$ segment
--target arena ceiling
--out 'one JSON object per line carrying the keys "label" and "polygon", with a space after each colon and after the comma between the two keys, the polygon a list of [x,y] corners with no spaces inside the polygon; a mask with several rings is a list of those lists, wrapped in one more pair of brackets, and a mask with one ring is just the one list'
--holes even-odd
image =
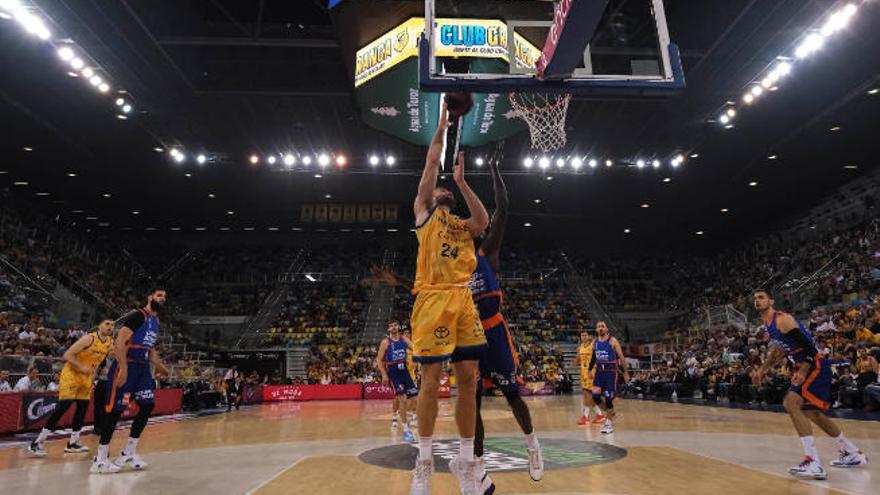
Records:
{"label": "arena ceiling", "polygon": [[[6,19],[0,19],[0,118],[4,124],[0,148],[0,185],[14,195],[41,204],[78,228],[149,235],[231,231],[240,236],[273,228],[297,236],[301,203],[400,203],[403,236],[425,151],[365,126],[358,116],[352,80],[353,53],[360,45],[421,10],[422,1],[348,0],[329,13],[324,1],[155,0],[151,1],[40,0],[35,2],[71,40],[101,66],[135,106],[127,121],[115,118],[119,109],[75,78],[66,76],[56,53]],[[847,28],[802,64],[779,90],[738,116],[731,130],[713,121],[729,99],[737,101],[750,81],[839,3],[825,0],[666,0],[671,37],[681,46],[688,87],[682,96],[666,101],[574,101],[567,129],[575,147],[600,155],[631,158],[632,165],[579,173],[525,172],[521,160],[530,153],[526,137],[506,140],[504,166],[513,204],[511,235],[523,239],[568,239],[604,250],[701,250],[720,247],[780,228],[846,182],[877,169],[880,96],[872,91],[880,80],[880,31],[873,29],[880,17],[877,4],[865,4]],[[250,154],[292,148],[345,152],[350,162],[345,172],[285,172],[249,163]],[[684,166],[636,169],[635,158],[656,149],[679,150],[689,156]],[[397,156],[395,167],[373,169],[364,162],[371,152]],[[489,178],[475,168],[472,183],[489,203]],[[192,155],[187,164],[175,164],[166,151],[178,145]],[[200,166],[191,157],[204,152],[210,161]]]}

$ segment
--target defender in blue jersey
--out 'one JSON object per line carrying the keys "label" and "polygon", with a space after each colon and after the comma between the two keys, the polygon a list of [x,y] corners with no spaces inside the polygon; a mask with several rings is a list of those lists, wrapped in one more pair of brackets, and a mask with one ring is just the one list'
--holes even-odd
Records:
{"label": "defender in blue jersey", "polygon": [[622,349],[617,339],[610,335],[609,329],[604,321],[598,321],[596,325],[597,337],[594,341],[593,353],[589,367],[592,380],[592,396],[594,403],[598,405],[606,417],[601,433],[606,434],[613,433],[613,421],[615,414],[613,407],[613,402],[616,396],[617,384],[621,371],[625,382],[629,381],[628,373],[626,368]]}
{"label": "defender in blue jersey", "polygon": [[[98,453],[90,472],[97,474],[115,473],[124,468],[139,470],[146,468],[148,464],[136,454],[136,447],[154,406],[155,382],[151,368],[166,376],[170,373],[167,367],[163,364],[155,347],[159,340],[160,326],[158,314],[167,299],[165,290],[156,288],[147,294],[147,304],[142,308],[133,310],[116,322],[119,330],[115,344],[115,354],[117,358],[110,367],[109,374],[110,385],[107,390],[103,406],[107,414],[104,423],[101,427]],[[118,458],[111,464],[108,459],[109,445],[119,419],[131,402],[137,403],[138,411],[132,422],[128,443]]]}
{"label": "defender in blue jersey", "polygon": [[760,386],[766,373],[782,363],[785,358],[789,359],[795,366],[791,375],[791,387],[784,400],[784,407],[789,414],[802,443],[806,459],[799,465],[791,468],[788,472],[794,476],[815,479],[827,479],[827,474],[821,464],[815,444],[811,422],[815,424],[838,442],[840,458],[832,462],[832,466],[844,468],[867,465],[867,458],[854,444],[845,437],[839,427],[822,412],[830,406],[832,373],[827,358],[819,354],[812,337],[803,324],[790,315],[776,310],[769,291],[761,289],[753,293],[754,306],[760,315],[771,344],[769,355],[759,368],[753,372],[752,379],[755,386]]}
{"label": "defender in blue jersey", "polygon": [[399,322],[391,321],[388,326],[388,337],[381,342],[377,356],[377,362],[382,378],[383,385],[393,387],[395,394],[393,409],[392,430],[396,430],[399,412],[403,414],[404,441],[409,442],[415,441],[410,428],[408,411],[412,409],[410,405],[418,395],[418,389],[413,381],[407,358],[408,352],[412,347],[412,342],[407,338],[401,335]]}

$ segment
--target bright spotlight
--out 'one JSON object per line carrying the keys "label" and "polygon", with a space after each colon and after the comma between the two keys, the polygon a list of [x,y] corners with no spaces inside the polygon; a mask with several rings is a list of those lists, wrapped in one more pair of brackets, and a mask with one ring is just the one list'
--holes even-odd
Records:
{"label": "bright spotlight", "polygon": [[290,167],[294,165],[295,163],[295,157],[291,154],[286,154],[283,158],[283,162],[285,166]]}
{"label": "bright spotlight", "polygon": [[780,77],[784,77],[791,73],[792,67],[789,62],[784,61],[780,62],[776,69],[776,70]]}
{"label": "bright spotlight", "polygon": [[259,163],[259,156],[255,154],[254,154],[249,157],[249,162],[253,165],[255,165]]}
{"label": "bright spotlight", "polygon": [[325,167],[329,164],[330,160],[330,157],[325,153],[323,153],[318,156],[318,162],[321,167]]}
{"label": "bright spotlight", "polygon": [[122,111],[127,114],[131,112],[132,110],[132,108],[130,104],[126,104],[122,106]]}
{"label": "bright spotlight", "polygon": [[371,155],[369,158],[369,162],[371,166],[376,166],[378,165],[380,160],[378,156],[374,155]]}
{"label": "bright spotlight", "polygon": [[755,98],[751,93],[748,93],[744,95],[743,98],[744,103],[748,104],[752,104],[753,103]]}
{"label": "bright spotlight", "polygon": [[820,33],[810,33],[799,46],[796,51],[796,56],[801,59],[805,58],[820,49],[824,43],[825,38]]}
{"label": "bright spotlight", "polygon": [[731,118],[735,117],[737,112],[736,111],[734,108],[729,108],[726,112],[727,116]]}
{"label": "bright spotlight", "polygon": [[390,155],[386,157],[386,164],[389,166],[393,166],[396,162],[396,158],[392,155]]}
{"label": "bright spotlight", "polygon": [[274,155],[270,155],[267,159],[267,163],[271,165],[273,165],[276,163],[277,159]]}
{"label": "bright spotlight", "polygon": [[339,167],[345,167],[347,164],[347,158],[345,155],[341,154],[336,156],[335,162],[338,168]]}
{"label": "bright spotlight", "polygon": [[311,156],[305,155],[302,159],[303,164],[307,166],[311,164],[312,161]]}
{"label": "bright spotlight", "polygon": [[77,58],[73,58],[70,62],[71,67],[76,70],[79,70],[83,68],[85,64],[83,60],[81,58],[75,57]]}
{"label": "bright spotlight", "polygon": [[565,159],[563,158],[559,158],[556,160],[556,164],[558,168],[563,168],[565,165]]}
{"label": "bright spotlight", "polygon": [[475,164],[478,166],[483,166],[484,164],[484,159],[481,157],[479,157],[475,159]]}
{"label": "bright spotlight", "polygon": [[45,41],[51,38],[51,32],[42,20],[28,11],[22,8],[16,8],[13,14],[17,22],[28,32]]}
{"label": "bright spotlight", "polygon": [[583,160],[579,157],[575,157],[571,160],[572,166],[575,170],[580,169],[583,164]]}
{"label": "bright spotlight", "polygon": [[590,159],[589,162],[589,166],[592,168],[596,168],[596,167],[598,164],[597,160],[593,159]]}
{"label": "bright spotlight", "polygon": [[609,159],[605,161],[606,168],[607,167],[612,167],[613,163],[613,161]]}
{"label": "bright spotlight", "polygon": [[97,87],[101,84],[102,84],[103,80],[100,76],[96,75],[93,75],[89,80],[89,82],[92,86]]}
{"label": "bright spotlight", "polygon": [[207,157],[203,154],[199,154],[196,159],[197,163],[201,165],[201,164],[205,164],[207,161]]}
{"label": "bright spotlight", "polygon": [[760,96],[763,92],[763,88],[760,86],[753,86],[751,90],[751,94],[755,97],[756,97]]}
{"label": "bright spotlight", "polygon": [[643,168],[645,165],[645,161],[641,159],[637,160],[636,164],[638,168]]}
{"label": "bright spotlight", "polygon": [[652,165],[655,169],[660,167],[661,164],[659,160],[656,159],[652,161]]}
{"label": "bright spotlight", "polygon": [[125,100],[122,98],[118,98],[114,101],[116,105],[121,107],[122,106],[125,104]]}
{"label": "bright spotlight", "polygon": [[550,164],[550,160],[548,157],[544,156],[539,159],[539,167],[542,169],[546,169],[548,168]]}
{"label": "bright spotlight", "polygon": [[173,153],[172,151],[172,157],[174,161],[178,163],[182,163],[185,161],[186,157],[184,154],[176,150],[175,149]]}
{"label": "bright spotlight", "polygon": [[103,93],[105,93],[109,92],[110,88],[110,86],[106,83],[101,83],[98,87],[99,91]]}
{"label": "bright spotlight", "polygon": [[89,67],[87,67],[82,70],[82,75],[86,78],[90,78],[95,75],[95,73],[93,69]]}
{"label": "bright spotlight", "polygon": [[730,121],[730,117],[726,114],[722,114],[718,119],[721,124],[728,124]]}
{"label": "bright spotlight", "polygon": [[532,157],[526,157],[523,161],[523,166],[524,164],[525,168],[531,168],[533,165],[534,161]]}
{"label": "bright spotlight", "polygon": [[73,50],[68,46],[64,46],[59,49],[57,53],[60,58],[65,61],[69,61],[74,58],[75,55]]}

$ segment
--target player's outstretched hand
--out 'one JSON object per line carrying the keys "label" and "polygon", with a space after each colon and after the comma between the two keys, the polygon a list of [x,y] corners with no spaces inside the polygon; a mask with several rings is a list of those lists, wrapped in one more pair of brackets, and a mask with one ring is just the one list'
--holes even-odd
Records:
{"label": "player's outstretched hand", "polygon": [[453,178],[456,184],[462,185],[465,181],[464,176],[464,152],[459,152],[454,168],[453,173]]}

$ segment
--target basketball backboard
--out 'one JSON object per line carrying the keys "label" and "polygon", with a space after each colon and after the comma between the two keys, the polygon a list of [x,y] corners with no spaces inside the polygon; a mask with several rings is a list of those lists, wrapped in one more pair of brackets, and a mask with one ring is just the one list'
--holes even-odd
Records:
{"label": "basketball backboard", "polygon": [[[419,44],[419,73],[421,90],[431,92],[509,93],[514,92],[571,93],[579,97],[669,97],[684,89],[685,81],[678,49],[670,39],[662,0],[535,0],[475,2],[471,0],[425,0],[425,29]],[[504,64],[472,63],[484,59],[503,60]]]}

